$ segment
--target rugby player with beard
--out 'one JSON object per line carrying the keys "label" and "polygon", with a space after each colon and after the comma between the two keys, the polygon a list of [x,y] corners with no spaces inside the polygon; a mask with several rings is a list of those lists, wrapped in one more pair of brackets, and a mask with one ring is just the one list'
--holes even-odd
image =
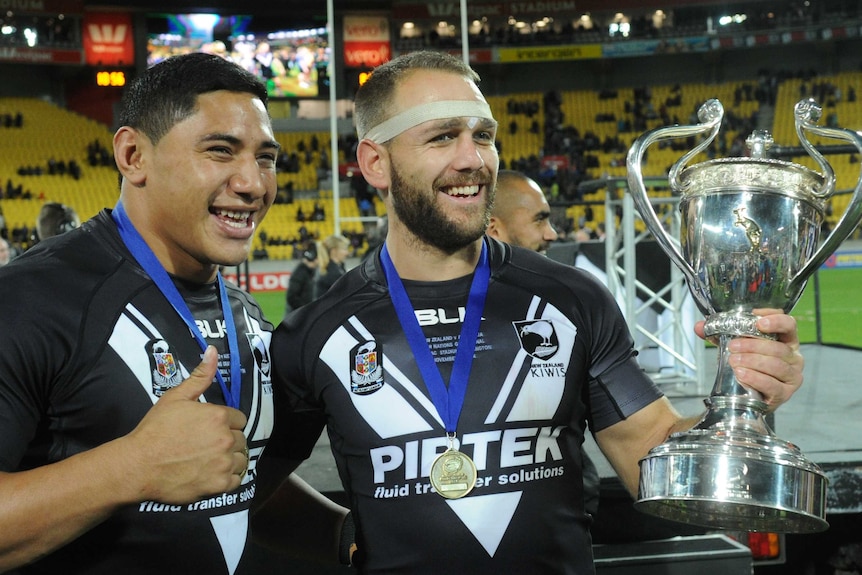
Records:
{"label": "rugby player with beard", "polygon": [[[260,468],[262,478],[279,466],[284,474],[308,457],[325,426],[356,528],[354,563],[361,573],[458,574],[517,573],[593,573],[589,515],[584,508],[581,447],[588,426],[628,489],[637,492],[639,459],[674,432],[691,427],[698,418],[682,418],[637,364],[628,328],[611,294],[591,275],[528,250],[516,249],[487,236],[498,166],[495,144],[497,124],[478,86],[478,75],[460,60],[445,53],[423,51],[406,54],[378,67],[356,94],[355,111],[359,141],[357,157],[364,178],[381,193],[389,218],[388,236],[377,252],[342,277],[323,297],[286,317],[275,333],[272,344],[277,422]],[[761,392],[772,408],[786,400],[802,384],[802,362],[793,318],[774,312],[759,319],[758,328],[778,335],[778,341],[745,338],[734,342],[732,363],[741,382]],[[284,511],[277,491],[255,517],[270,527]]]}

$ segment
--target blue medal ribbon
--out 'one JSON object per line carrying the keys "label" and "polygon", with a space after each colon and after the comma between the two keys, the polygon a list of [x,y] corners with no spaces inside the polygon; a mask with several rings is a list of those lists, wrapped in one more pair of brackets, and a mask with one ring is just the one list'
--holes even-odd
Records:
{"label": "blue medal ribbon", "polygon": [[471,369],[490,277],[487,245],[483,242],[480,258],[474,273],[448,388],[445,384],[417,319],[408,295],[384,244],[381,253],[381,260],[395,310],[430,396],[445,426],[447,434],[454,435],[466,393],[467,385]]}
{"label": "blue medal ribbon", "polygon": [[[190,310],[166,270],[129,219],[122,202],[118,202],[112,212],[112,216],[118,228],[121,238],[138,263],[150,277],[174,309],[186,324],[198,343],[202,351],[206,350],[207,344]],[[229,390],[219,369],[216,373],[216,377],[221,387],[226,405],[238,409],[240,404],[241,372],[236,327],[223,279],[219,271],[217,274],[219,295],[226,328],[230,361],[231,385]]]}

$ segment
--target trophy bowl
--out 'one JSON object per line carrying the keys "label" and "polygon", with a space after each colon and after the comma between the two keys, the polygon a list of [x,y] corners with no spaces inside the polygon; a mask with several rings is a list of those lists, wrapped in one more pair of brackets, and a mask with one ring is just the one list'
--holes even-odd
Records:
{"label": "trophy bowl", "polygon": [[[862,179],[857,185],[849,205],[833,231],[820,243],[820,234],[828,200],[836,189],[833,169],[807,138],[807,133],[852,142],[862,153],[862,136],[849,130],[816,126],[822,110],[809,98],[795,106],[796,131],[805,150],[821,168],[819,172],[794,163],[765,157],[773,143],[768,131],[756,130],[747,140],[750,156],[714,159],[688,166],[688,162],[711,144],[720,129],[724,111],[719,100],[709,100],[698,110],[699,125],[656,128],[635,139],[627,158],[629,191],[648,230],[682,273],[699,308],[706,318],[705,333],[718,342],[718,370],[704,417],[689,431],[672,434],[664,443],[652,449],[642,461],[637,509],[663,518],[711,528],[794,533],[816,532],[828,529],[825,513],[827,479],[820,468],[804,456],[798,447],[777,437],[766,422],[767,405],[757,391],[746,388],[736,379],[729,364],[728,344],[733,337],[773,337],[756,329],[755,308],[779,308],[788,313],[799,300],[808,279],[852,232],[862,217]],[[680,196],[680,238],[671,238],[655,211],[643,182],[642,164],[645,151],[656,141],[696,137],[703,139],[674,164],[668,174],[670,189]]]}

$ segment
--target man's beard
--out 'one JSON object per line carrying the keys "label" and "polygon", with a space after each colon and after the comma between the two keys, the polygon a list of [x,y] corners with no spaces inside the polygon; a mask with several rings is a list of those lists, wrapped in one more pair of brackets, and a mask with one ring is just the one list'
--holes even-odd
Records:
{"label": "man's beard", "polygon": [[[461,225],[448,219],[436,200],[436,193],[429,199],[416,187],[403,178],[397,168],[392,165],[391,189],[393,208],[397,216],[416,237],[423,242],[449,254],[454,253],[471,244],[483,236],[490,221],[491,206],[493,199],[491,194],[486,195],[486,201],[481,219],[476,222]],[[494,189],[488,185],[489,190]]]}

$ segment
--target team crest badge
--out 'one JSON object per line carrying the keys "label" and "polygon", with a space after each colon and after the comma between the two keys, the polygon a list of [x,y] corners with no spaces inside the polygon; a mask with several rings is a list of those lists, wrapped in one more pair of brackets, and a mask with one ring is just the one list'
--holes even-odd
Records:
{"label": "team crest badge", "polygon": [[383,379],[382,350],[380,345],[374,341],[366,341],[355,346],[350,352],[351,374],[351,393],[362,395],[373,393],[382,387],[384,383]]}
{"label": "team crest badge", "polygon": [[155,396],[160,397],[168,390],[178,385],[182,382],[182,376],[178,365],[166,341],[159,339],[152,339],[147,344],[147,348],[150,353],[150,361],[153,379],[152,384],[152,389]]}
{"label": "team crest badge", "polygon": [[521,347],[530,355],[535,358],[544,361],[548,360],[555,355],[559,348],[559,341],[553,323],[549,320],[530,320],[513,322],[513,325],[519,338]]}

